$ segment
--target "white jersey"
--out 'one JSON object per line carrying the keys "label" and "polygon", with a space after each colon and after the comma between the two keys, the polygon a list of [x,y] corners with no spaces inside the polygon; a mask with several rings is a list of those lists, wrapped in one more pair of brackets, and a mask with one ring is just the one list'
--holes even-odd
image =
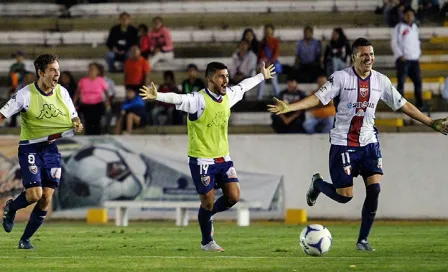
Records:
{"label": "white jersey", "polygon": [[336,114],[334,127],[330,132],[331,144],[346,146],[364,146],[368,144],[378,142],[377,134],[377,130],[374,126],[375,112],[377,106],[380,99],[395,111],[404,106],[407,101],[395,88],[388,77],[376,71],[372,70],[370,74],[367,78],[363,79],[356,74],[353,67],[332,73],[327,83],[320,88],[315,94],[324,105],[327,105],[333,98],[336,109]]}

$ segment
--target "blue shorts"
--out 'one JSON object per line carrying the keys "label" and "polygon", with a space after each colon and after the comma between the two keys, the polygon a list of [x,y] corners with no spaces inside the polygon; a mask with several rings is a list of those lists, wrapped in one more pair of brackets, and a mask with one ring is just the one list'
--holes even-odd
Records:
{"label": "blue shorts", "polygon": [[344,188],[353,186],[353,178],[361,175],[364,179],[375,174],[383,174],[382,165],[382,158],[379,143],[372,143],[362,147],[353,147],[347,146],[331,145],[329,159],[329,165],[331,178],[333,185],[337,188]]}
{"label": "blue shorts", "polygon": [[221,188],[223,183],[234,182],[238,182],[238,178],[232,161],[226,161],[220,162],[213,164],[206,164],[198,165],[196,160],[190,157],[190,161],[189,165],[191,173],[192,178],[196,188],[197,193],[202,195],[206,194],[210,191],[215,188]]}
{"label": "blue shorts", "polygon": [[41,143],[26,145],[19,145],[18,154],[19,161],[21,172],[23,176],[23,185],[25,189],[36,187],[43,187],[56,188],[59,184],[61,176],[61,155],[58,150],[57,146],[55,142],[49,143],[50,142]]}

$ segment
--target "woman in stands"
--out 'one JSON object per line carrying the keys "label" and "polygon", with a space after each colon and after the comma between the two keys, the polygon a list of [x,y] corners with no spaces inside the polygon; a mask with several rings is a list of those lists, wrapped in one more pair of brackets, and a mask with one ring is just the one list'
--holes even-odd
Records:
{"label": "woman in stands", "polygon": [[242,38],[241,40],[245,40],[250,44],[249,49],[252,51],[256,54],[258,54],[259,46],[259,41],[258,41],[254,32],[253,29],[249,28],[246,28],[243,33]]}
{"label": "woman in stands", "polygon": [[325,70],[327,77],[335,72],[343,69],[349,66],[351,50],[350,45],[346,36],[342,28],[338,27],[333,29],[333,31],[331,39],[327,45],[325,49],[324,56],[324,62]]}

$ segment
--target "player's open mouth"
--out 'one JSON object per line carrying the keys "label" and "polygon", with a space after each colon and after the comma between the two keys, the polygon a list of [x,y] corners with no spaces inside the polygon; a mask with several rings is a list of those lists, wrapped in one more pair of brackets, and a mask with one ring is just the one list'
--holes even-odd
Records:
{"label": "player's open mouth", "polygon": [[55,86],[58,82],[58,79],[53,79],[53,83]]}

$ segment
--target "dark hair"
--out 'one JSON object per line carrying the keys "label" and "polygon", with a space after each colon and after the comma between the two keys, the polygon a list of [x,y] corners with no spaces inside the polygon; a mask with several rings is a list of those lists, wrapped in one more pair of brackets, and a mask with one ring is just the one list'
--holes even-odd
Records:
{"label": "dark hair", "polygon": [[174,83],[175,81],[175,76],[173,71],[172,70],[168,70],[163,73],[163,78],[166,79],[167,77],[171,78]]}
{"label": "dark hair", "polygon": [[352,54],[355,54],[358,47],[367,46],[372,46],[371,42],[364,38],[359,38],[355,40],[352,45]]}
{"label": "dark hair", "polygon": [[158,20],[163,23],[163,21],[162,17],[158,16],[157,16],[153,18],[152,20],[153,24],[156,20]]}
{"label": "dark hair", "polygon": [[205,77],[209,77],[213,75],[217,70],[222,70],[227,69],[227,66],[224,64],[220,62],[212,62],[208,64],[206,68]]}
{"label": "dark hair", "polygon": [[257,40],[255,33],[252,28],[246,28],[243,32],[241,40],[245,40],[245,37],[248,32],[251,32],[254,37],[254,40]]}
{"label": "dark hair", "polygon": [[414,16],[415,14],[416,13],[414,9],[411,8],[413,7],[408,6],[403,10],[403,14],[404,14],[410,11],[413,12]]}
{"label": "dark hair", "polygon": [[309,25],[307,25],[306,27],[305,25],[304,32],[306,32],[307,30],[311,30],[309,31],[314,32],[313,27]]}
{"label": "dark hair", "polygon": [[264,27],[264,29],[271,28],[274,32],[275,30],[275,28],[273,24],[266,24]]}
{"label": "dark hair", "polygon": [[119,16],[119,18],[122,18],[124,16],[131,17],[131,15],[130,14],[126,12],[122,12]]}
{"label": "dark hair", "polygon": [[297,79],[295,75],[291,73],[292,74],[288,74],[286,79],[287,83],[289,81],[296,81],[297,83]]}
{"label": "dark hair", "polygon": [[141,24],[138,26],[138,30],[142,29],[146,34],[148,31],[148,26],[145,24]]}
{"label": "dark hair", "polygon": [[198,68],[196,64],[192,63],[187,65],[187,70],[192,69],[196,69],[194,70],[198,71]]}
{"label": "dark hair", "polygon": [[338,41],[342,42],[346,42],[348,40],[343,30],[343,28],[339,27],[333,29],[334,32],[338,33],[339,37],[339,40]]}
{"label": "dark hair", "polygon": [[34,65],[36,73],[36,77],[39,78],[38,70],[39,70],[44,73],[48,65],[57,61],[58,61],[58,56],[55,54],[44,54],[39,56],[38,57],[34,62]]}
{"label": "dark hair", "polygon": [[[102,65],[96,62],[91,62],[93,63],[89,63],[88,67],[91,68],[89,67],[95,66],[98,70],[98,76],[103,76],[104,74],[104,67],[102,67]],[[103,73],[103,75],[100,74]]]}

